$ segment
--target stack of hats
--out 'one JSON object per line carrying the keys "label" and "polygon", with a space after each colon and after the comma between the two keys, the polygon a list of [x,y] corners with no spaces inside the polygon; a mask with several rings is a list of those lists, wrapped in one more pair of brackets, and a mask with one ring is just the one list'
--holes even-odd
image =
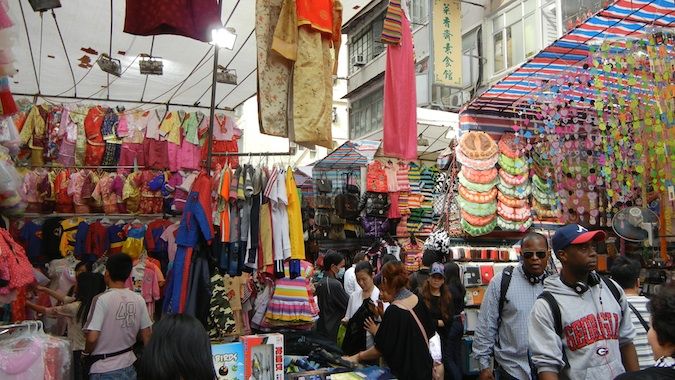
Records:
{"label": "stack of hats", "polygon": [[531,192],[531,187],[529,181],[529,165],[524,154],[525,148],[524,139],[507,132],[502,136],[498,144],[500,152],[498,162],[500,167],[499,171],[497,223],[500,229],[510,231],[525,231],[532,225],[531,209],[529,203],[529,196]]}
{"label": "stack of hats", "polygon": [[558,199],[553,180],[553,163],[548,158],[548,154],[537,150],[537,152],[533,152],[532,157],[532,208],[534,212],[539,220],[546,219],[558,219],[560,216]]}
{"label": "stack of hats", "polygon": [[462,136],[456,150],[456,160],[463,165],[458,176],[459,180],[457,202],[460,208],[461,220],[460,224],[463,230],[470,235],[475,236],[483,235],[492,232],[496,226],[497,194],[498,173],[495,167],[499,157],[498,146],[487,133],[472,131]]}

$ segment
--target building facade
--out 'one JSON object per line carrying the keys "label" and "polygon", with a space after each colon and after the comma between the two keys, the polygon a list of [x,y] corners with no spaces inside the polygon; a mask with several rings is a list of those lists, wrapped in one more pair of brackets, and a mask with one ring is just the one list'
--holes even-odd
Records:
{"label": "building facade", "polygon": [[[605,6],[608,0],[483,0],[461,1],[462,60],[461,65],[462,87],[450,87],[433,84],[429,74],[430,64],[433,60],[431,16],[433,0],[405,0],[408,6],[413,32],[416,63],[417,102],[419,107],[452,112],[457,112],[462,106],[562,35],[568,30]],[[347,92],[345,97],[349,102],[349,138],[354,139],[378,136],[382,129],[384,72],[386,63],[386,46],[379,41],[388,1],[384,0],[361,1],[359,11],[343,25],[343,34],[347,35],[348,64],[347,73]]]}

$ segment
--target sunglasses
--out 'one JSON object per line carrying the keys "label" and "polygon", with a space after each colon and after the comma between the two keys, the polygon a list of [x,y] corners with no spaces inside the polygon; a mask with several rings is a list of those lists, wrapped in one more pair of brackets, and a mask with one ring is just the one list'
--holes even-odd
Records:
{"label": "sunglasses", "polygon": [[547,253],[548,252],[541,251],[537,251],[539,252],[523,252],[522,255],[525,259],[531,259],[536,253],[536,255],[539,259],[543,259],[546,257]]}

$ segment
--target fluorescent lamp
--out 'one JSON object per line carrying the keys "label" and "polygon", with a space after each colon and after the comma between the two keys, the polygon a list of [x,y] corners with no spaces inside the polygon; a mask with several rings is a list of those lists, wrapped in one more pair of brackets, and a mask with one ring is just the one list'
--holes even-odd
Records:
{"label": "fluorescent lamp", "polygon": [[231,27],[212,29],[212,40],[211,44],[215,44],[216,46],[225,48],[231,51],[234,47],[237,36],[235,29]]}

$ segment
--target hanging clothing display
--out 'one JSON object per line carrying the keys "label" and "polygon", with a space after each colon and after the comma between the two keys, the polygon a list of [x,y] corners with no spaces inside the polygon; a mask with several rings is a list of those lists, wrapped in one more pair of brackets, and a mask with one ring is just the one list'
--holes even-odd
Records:
{"label": "hanging clothing display", "polygon": [[[284,0],[273,38],[272,49],[293,63],[292,86],[292,118],[293,122],[288,134],[291,141],[306,145],[318,145],[332,148],[331,120],[332,116],[332,76],[336,71],[336,66],[332,57],[338,57],[341,35],[342,6],[340,0],[325,0],[313,2],[289,0]],[[292,79],[283,77],[277,84],[283,84]]]}
{"label": "hanging clothing display", "polygon": [[220,7],[218,1],[208,0],[127,0],[126,5],[126,10],[124,28],[125,33],[144,36],[168,34],[180,35],[209,43],[212,39],[211,30],[222,27],[220,16]]}
{"label": "hanging clothing display", "polygon": [[292,69],[292,63],[273,51],[272,46],[275,31],[281,10],[283,0],[256,0],[256,27],[258,94],[258,108],[260,132],[273,136],[288,137],[289,124],[288,119],[288,100],[290,96],[290,81]]}
{"label": "hanging clothing display", "polygon": [[[206,159],[207,145],[205,139],[210,119],[200,112],[151,110],[120,111],[105,106],[75,107],[56,105],[33,105],[26,112],[17,114],[15,120],[25,120],[18,126],[21,146],[24,152],[20,160],[35,167],[58,164],[68,167],[77,166],[121,166],[116,171],[121,174],[128,174],[133,166],[175,172],[181,170],[198,170],[201,166],[201,161]],[[238,142],[242,135],[233,118],[221,113],[215,115],[213,140],[213,153],[235,153],[239,151]],[[215,157],[213,161],[222,164],[229,162],[236,166],[236,157]]]}
{"label": "hanging clothing display", "polygon": [[[383,151],[384,155],[402,159],[413,160],[417,159],[417,118],[416,111],[417,107],[414,52],[412,34],[409,21],[405,12],[401,12],[401,36],[400,45],[387,45],[386,66],[384,84],[384,93],[383,124],[384,128],[383,145]],[[396,2],[390,2],[390,7],[397,6]]]}

